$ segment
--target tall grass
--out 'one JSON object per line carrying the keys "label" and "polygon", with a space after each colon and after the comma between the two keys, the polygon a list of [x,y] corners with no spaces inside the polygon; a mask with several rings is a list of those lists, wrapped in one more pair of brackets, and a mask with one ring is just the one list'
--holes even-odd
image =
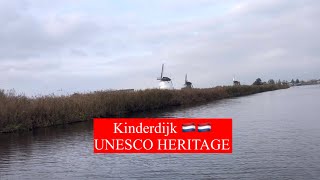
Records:
{"label": "tall grass", "polygon": [[13,93],[7,93],[0,89],[0,132],[11,132],[19,130],[29,130],[40,127],[45,127],[49,126],[89,120],[95,117],[105,117],[116,116],[120,114],[156,110],[178,106],[193,105],[226,98],[241,96],[280,89],[287,88],[287,86],[275,85],[262,85],[260,86],[229,86],[201,89],[169,90],[161,90],[155,89],[141,90],[132,92],[112,91],[101,91],[84,94],[76,94],[68,96],[46,96],[34,98],[29,98],[23,95],[16,95]]}

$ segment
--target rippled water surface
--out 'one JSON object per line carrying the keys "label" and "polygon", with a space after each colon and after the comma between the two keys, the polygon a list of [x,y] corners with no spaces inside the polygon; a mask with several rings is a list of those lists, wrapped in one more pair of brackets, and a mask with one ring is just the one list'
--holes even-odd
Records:
{"label": "rippled water surface", "polygon": [[[233,154],[180,155],[160,154],[139,155],[93,154],[92,122],[77,123],[65,126],[41,129],[21,134],[0,134],[0,179],[104,179],[108,178],[125,179],[129,178],[138,179],[164,179],[250,179],[320,179],[320,86],[304,86],[264,93],[243,97],[224,100],[192,108],[178,109],[156,114],[161,117],[233,117]],[[139,116],[152,116],[149,114],[139,114]]]}

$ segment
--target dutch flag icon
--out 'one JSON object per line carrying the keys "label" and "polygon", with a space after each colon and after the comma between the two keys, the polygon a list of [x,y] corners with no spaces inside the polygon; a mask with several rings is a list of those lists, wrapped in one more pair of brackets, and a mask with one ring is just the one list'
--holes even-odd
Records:
{"label": "dutch flag icon", "polygon": [[195,130],[195,124],[193,123],[184,123],[186,124],[182,124],[182,132],[194,132]]}
{"label": "dutch flag icon", "polygon": [[202,124],[198,124],[198,132],[207,132],[211,131],[211,124],[209,123],[200,123]]}

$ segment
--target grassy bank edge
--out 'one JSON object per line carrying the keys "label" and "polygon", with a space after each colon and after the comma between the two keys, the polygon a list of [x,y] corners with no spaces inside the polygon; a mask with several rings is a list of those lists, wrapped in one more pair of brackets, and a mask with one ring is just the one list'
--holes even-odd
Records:
{"label": "grassy bank edge", "polygon": [[150,89],[131,92],[113,91],[100,91],[83,94],[76,94],[68,96],[46,96],[34,98],[29,98],[25,96],[5,93],[0,90],[0,133],[4,133],[28,130],[42,127],[46,127],[89,120],[95,117],[109,117],[120,116],[124,114],[156,110],[166,109],[179,106],[192,106],[213,101],[227,98],[244,96],[269,91],[288,88],[288,86],[282,85],[260,85],[258,86],[224,86],[212,88],[198,89],[168,90]]}

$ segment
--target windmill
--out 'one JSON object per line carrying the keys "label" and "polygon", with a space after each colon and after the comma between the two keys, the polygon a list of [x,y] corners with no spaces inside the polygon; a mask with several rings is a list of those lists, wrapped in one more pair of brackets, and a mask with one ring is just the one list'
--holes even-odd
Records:
{"label": "windmill", "polygon": [[171,79],[171,78],[163,76],[164,68],[164,64],[162,64],[161,76],[158,78],[156,79],[160,81],[159,86],[160,89],[173,89],[173,85]]}
{"label": "windmill", "polygon": [[235,79],[235,75],[233,78],[233,85],[236,86],[240,86],[240,81],[236,81]]}
{"label": "windmill", "polygon": [[192,83],[187,80],[187,73],[185,76],[185,82],[184,87],[185,89],[189,89],[193,88],[193,87]]}

